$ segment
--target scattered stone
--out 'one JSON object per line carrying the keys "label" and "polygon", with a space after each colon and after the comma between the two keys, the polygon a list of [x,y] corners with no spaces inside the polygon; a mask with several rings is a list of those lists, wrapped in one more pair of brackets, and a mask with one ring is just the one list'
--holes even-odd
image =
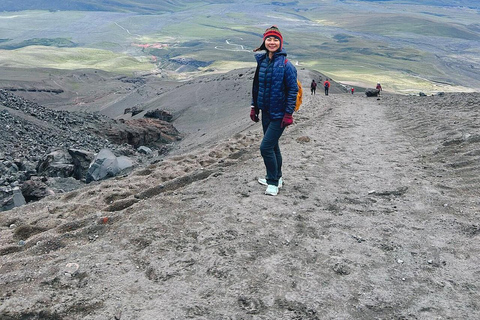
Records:
{"label": "scattered stone", "polygon": [[151,154],[153,152],[152,149],[149,148],[145,146],[141,146],[136,150],[140,153],[145,154]]}
{"label": "scattered stone", "polygon": [[346,263],[338,262],[340,263],[336,263],[333,267],[333,270],[336,274],[341,275],[348,275],[352,272],[351,271],[348,265],[344,264]]}
{"label": "scattered stone", "polygon": [[19,187],[15,187],[13,190],[13,202],[15,207],[18,207],[23,205],[26,204],[26,201]]}
{"label": "scattered stone", "polygon": [[306,136],[300,136],[302,137],[298,137],[296,140],[297,142],[302,143],[307,143],[311,141],[310,137]]}
{"label": "scattered stone", "polygon": [[76,275],[79,269],[79,264],[75,263],[67,263],[64,269],[65,275],[71,277]]}

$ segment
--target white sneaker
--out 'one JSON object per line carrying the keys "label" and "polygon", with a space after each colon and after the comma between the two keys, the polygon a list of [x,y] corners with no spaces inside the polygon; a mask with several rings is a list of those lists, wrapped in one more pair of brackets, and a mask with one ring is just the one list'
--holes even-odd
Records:
{"label": "white sneaker", "polygon": [[[267,186],[268,184],[266,180],[267,179],[259,178],[258,181],[260,184],[265,185]],[[281,177],[278,182],[278,188],[282,188],[283,184],[283,180],[282,177]]]}
{"label": "white sneaker", "polygon": [[278,189],[280,189],[276,186],[272,185],[268,185],[267,190],[266,188],[265,194],[268,195],[276,196],[278,193]]}

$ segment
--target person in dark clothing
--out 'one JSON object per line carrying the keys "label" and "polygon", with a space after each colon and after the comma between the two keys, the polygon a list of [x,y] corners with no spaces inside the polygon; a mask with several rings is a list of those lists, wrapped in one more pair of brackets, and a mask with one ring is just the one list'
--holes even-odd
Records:
{"label": "person in dark clothing", "polygon": [[311,83],[311,95],[315,95],[315,91],[316,91],[317,84],[314,79],[313,79]]}
{"label": "person in dark clothing", "polygon": [[258,179],[259,184],[268,186],[264,194],[275,196],[283,185],[282,170],[282,157],[279,145],[279,140],[287,126],[293,123],[293,113],[295,108],[298,89],[297,80],[297,69],[288,61],[286,52],[283,46],[283,38],[277,26],[272,26],[263,33],[263,41],[260,47],[253,52],[264,50],[267,52],[255,56],[257,63],[252,89],[252,99],[250,117],[254,122],[259,122],[259,113],[261,109],[261,119],[264,136],[260,146],[260,151],[263,158],[266,170],[266,177]]}
{"label": "person in dark clothing", "polygon": [[328,77],[324,83],[325,95],[328,95],[330,86],[330,83]]}

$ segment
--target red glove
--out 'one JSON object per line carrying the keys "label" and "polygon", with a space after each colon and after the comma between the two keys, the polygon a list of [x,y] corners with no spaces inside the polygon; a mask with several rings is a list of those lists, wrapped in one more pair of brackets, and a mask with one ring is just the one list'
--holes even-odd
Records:
{"label": "red glove", "polygon": [[253,107],[251,109],[250,116],[251,120],[255,122],[258,122],[259,120],[258,113],[259,113],[257,108]]}
{"label": "red glove", "polygon": [[283,128],[288,126],[292,124],[293,122],[293,118],[292,114],[285,113],[285,114],[282,121],[281,126],[281,128]]}

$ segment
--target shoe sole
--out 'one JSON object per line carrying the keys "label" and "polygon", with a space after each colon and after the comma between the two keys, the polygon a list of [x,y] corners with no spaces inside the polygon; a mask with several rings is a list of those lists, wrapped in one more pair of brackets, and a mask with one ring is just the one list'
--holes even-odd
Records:
{"label": "shoe sole", "polygon": [[266,195],[274,196],[278,195],[278,189],[277,187],[277,192],[273,193],[275,192],[268,192],[268,187],[267,190],[265,192]]}
{"label": "shoe sole", "polygon": [[[265,179],[259,179],[257,180],[259,184],[266,186],[268,186],[268,184]],[[280,182],[278,186],[279,189],[283,187],[283,179],[281,184]]]}

